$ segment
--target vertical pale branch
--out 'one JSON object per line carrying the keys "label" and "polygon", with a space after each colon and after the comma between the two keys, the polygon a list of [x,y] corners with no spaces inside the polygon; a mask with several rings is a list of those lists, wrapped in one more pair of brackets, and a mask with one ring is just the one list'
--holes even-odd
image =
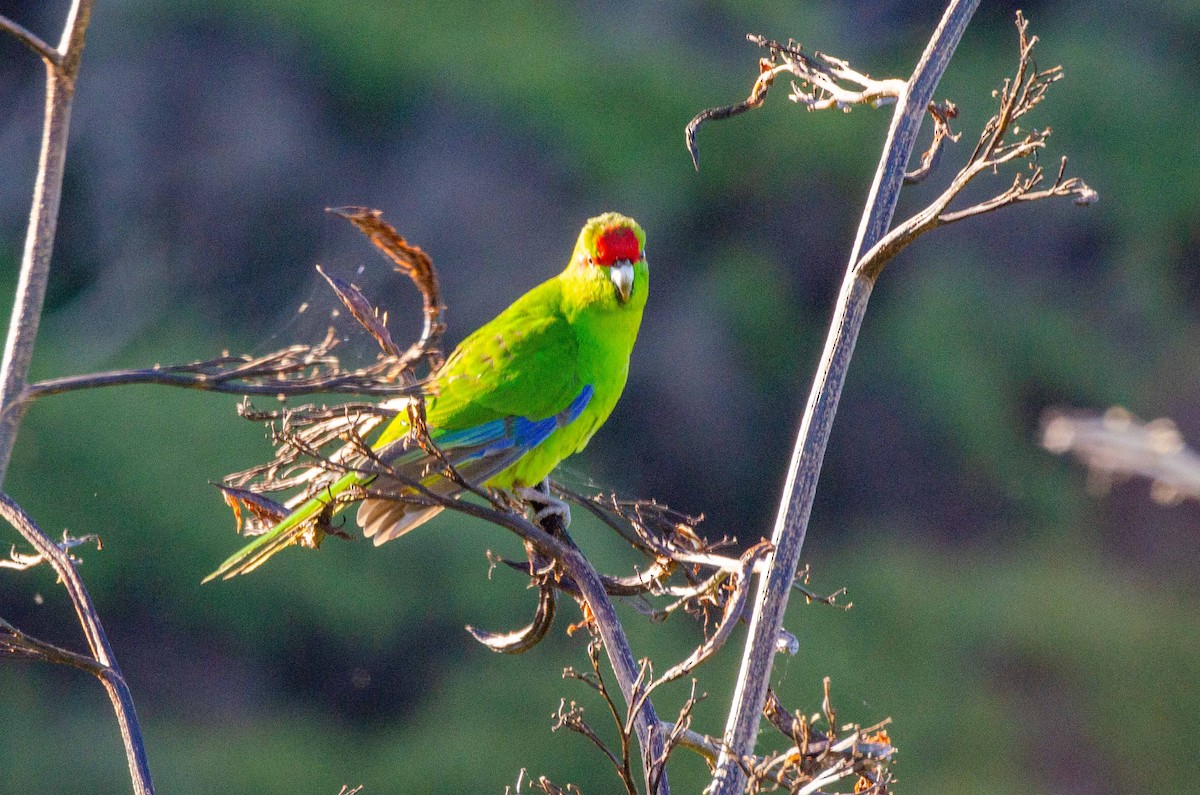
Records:
{"label": "vertical pale branch", "polygon": [[24,411],[23,396],[44,300],[60,202],[72,101],[93,0],[73,0],[59,46],[53,50],[23,28],[0,16],[0,30],[12,35],[42,57],[46,68],[46,94],[43,133],[38,168],[18,285],[0,372],[0,486],[3,481]]}
{"label": "vertical pale branch", "polygon": [[[59,210],[72,102],[93,1],[73,0],[59,45],[53,49],[29,31],[0,15],[0,31],[11,35],[41,57],[46,67],[46,94],[42,141],[22,263],[0,373],[0,485],[4,478],[24,411],[23,403],[29,368],[43,306]],[[118,720],[135,794],[153,795],[150,772],[132,698],[87,591],[68,553],[52,541],[15,502],[0,492],[0,515],[22,534],[53,567],[66,588],[98,668],[94,671],[107,691]]]}
{"label": "vertical pale branch", "polygon": [[45,560],[52,566],[64,585],[75,608],[93,657],[100,666],[94,672],[101,681],[113,705],[118,721],[136,795],[152,795],[153,791],[148,763],[132,698],[88,593],[67,551],[51,541],[24,511],[4,493],[0,492],[0,516],[21,533]]}
{"label": "vertical pale branch", "polygon": [[888,230],[920,125],[937,84],[980,0],[952,0],[921,58],[894,113],[882,159],[876,173],[859,228],[822,357],[797,438],[772,537],[774,548],[767,573],[760,578],[745,651],[724,736],[724,746],[709,790],[716,795],[737,795],[745,787],[745,774],[738,762],[753,753],[776,646],[805,535],[826,446],[848,367],[875,278],[858,267],[861,253],[870,250]]}

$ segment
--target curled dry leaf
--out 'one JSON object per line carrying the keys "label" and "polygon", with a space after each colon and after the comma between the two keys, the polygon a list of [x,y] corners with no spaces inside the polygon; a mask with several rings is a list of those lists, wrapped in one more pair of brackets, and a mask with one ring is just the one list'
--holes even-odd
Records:
{"label": "curled dry leaf", "polygon": [[318,265],[316,270],[328,283],[338,297],[364,329],[375,339],[385,354],[399,359],[401,352],[393,340],[385,324],[385,319],[381,318],[377,309],[369,301],[357,286],[330,275]]}
{"label": "curled dry leaf", "polygon": [[367,236],[394,264],[397,270],[410,278],[421,292],[423,299],[424,327],[420,338],[403,357],[414,361],[422,355],[431,356],[431,365],[436,368],[441,362],[440,354],[436,352],[436,346],[445,329],[440,317],[445,308],[442,301],[438,279],[431,259],[422,249],[409,243],[389,224],[383,220],[381,211],[362,207],[341,207],[326,210],[348,220]]}

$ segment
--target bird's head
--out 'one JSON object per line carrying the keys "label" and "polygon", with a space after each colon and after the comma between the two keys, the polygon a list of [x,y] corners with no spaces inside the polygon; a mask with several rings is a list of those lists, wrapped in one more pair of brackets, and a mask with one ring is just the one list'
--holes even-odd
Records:
{"label": "bird's head", "polygon": [[648,289],[648,273],[645,249],[645,233],[635,220],[614,212],[610,212],[590,219],[582,229],[567,273],[585,288],[591,300],[605,306],[639,308],[644,306]]}

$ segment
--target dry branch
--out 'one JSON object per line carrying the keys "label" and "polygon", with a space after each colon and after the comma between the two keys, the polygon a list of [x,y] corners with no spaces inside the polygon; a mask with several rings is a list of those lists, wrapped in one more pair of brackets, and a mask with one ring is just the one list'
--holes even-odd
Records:
{"label": "dry branch", "polygon": [[857,268],[861,252],[870,249],[888,230],[921,121],[931,103],[933,92],[978,4],[978,0],[952,0],[898,102],[858,231],[821,359],[796,440],[772,537],[775,548],[765,575],[760,577],[747,641],[711,789],[712,795],[736,795],[743,791],[746,775],[738,761],[752,754],[786,607],[795,578],[822,463],[842,387],[875,279]]}
{"label": "dry branch", "polygon": [[224,355],[208,360],[176,365],[158,365],[148,368],[111,371],[43,380],[27,387],[22,399],[26,402],[40,397],[74,391],[111,386],[149,384],[178,387],[229,394],[284,397],[326,393],[396,397],[414,393],[415,389],[411,384],[399,383],[390,377],[396,366],[396,361],[382,356],[370,366],[344,371],[333,352],[339,343],[336,332],[331,327],[322,341],[315,345],[296,344],[259,357]]}
{"label": "dry branch", "polygon": [[19,532],[54,569],[66,589],[86,638],[94,665],[68,652],[66,657],[59,656],[56,648],[34,641],[23,635],[7,632],[9,645],[18,644],[26,654],[38,653],[42,659],[52,662],[63,662],[89,671],[99,678],[110,698],[119,724],[135,793],[139,795],[150,795],[153,791],[149,767],[133,701],[94,606],[67,549],[52,542],[28,515],[6,494],[0,493],[0,516]]}
{"label": "dry branch", "polygon": [[[696,115],[685,128],[685,143],[695,166],[699,171],[699,154],[696,136],[701,126],[707,122],[725,119],[761,107],[776,78],[787,73],[800,80],[791,82],[792,92],[788,98],[812,111],[836,108],[847,112],[857,105],[876,107],[897,101],[907,87],[907,83],[899,79],[876,80],[852,68],[847,61],[819,52],[808,55],[797,42],[791,41],[786,45],[759,35],[747,34],[747,40],[769,51],[770,56],[759,60],[759,73],[747,99],[734,105],[707,109]],[[952,104],[935,105],[931,103],[928,111],[943,125],[956,114]],[[940,151],[942,137],[936,136],[926,157],[932,162]]]}
{"label": "dry branch", "polygon": [[[823,793],[825,787],[852,776],[857,776],[856,793],[887,794],[891,776],[887,764],[896,751],[884,729],[890,719],[865,728],[852,724],[838,726],[829,698],[830,679],[825,678],[822,711],[811,720],[787,710],[770,691],[763,715],[793,745],[778,752],[763,756],[747,755],[739,759],[739,766],[746,778],[747,792],[754,793],[782,788],[795,793]],[[666,724],[677,744],[702,756],[715,765],[728,748],[722,741],[690,730],[677,724]],[[817,728],[819,720],[824,722],[825,730]]]}
{"label": "dry branch", "polygon": [[[772,537],[775,550],[760,581],[748,640],[712,790],[717,795],[741,793],[745,774],[736,761],[751,755],[787,600],[793,584],[828,437],[855,342],[875,280],[897,252],[927,230],[1016,203],[1057,196],[1073,196],[1078,204],[1092,203],[1098,197],[1081,179],[1066,177],[1064,158],[1051,185],[1046,186],[1040,165],[1015,176],[1009,187],[988,200],[960,210],[948,210],[950,203],[976,176],[1038,153],[1043,148],[1050,129],[1021,133],[1015,123],[1042,101],[1050,84],[1062,77],[1060,67],[1039,71],[1030,58],[1036,39],[1027,35],[1028,23],[1019,12],[1016,21],[1019,42],[1018,67],[997,93],[1000,109],[984,127],[968,162],[940,197],[927,208],[888,232],[901,184],[925,180],[935,169],[947,142],[959,140],[948,125],[956,113],[953,103],[932,103],[933,92],[979,0],[952,0],[912,76],[906,81],[873,79],[839,59],[818,53],[807,55],[799,46],[751,37],[772,54],[762,61],[748,99],[735,106],[704,111],[687,126],[687,145],[695,161],[694,132],[707,120],[729,117],[761,105],[776,77],[786,73],[797,78],[790,98],[810,109],[850,108],[857,104],[878,105],[898,99],[883,155],[868,197],[826,343],[797,440]],[[935,127],[930,145],[916,170],[906,173],[923,115],[932,115]]]}
{"label": "dry branch", "polygon": [[0,32],[8,33],[44,60],[51,69],[56,69],[62,64],[62,54],[39,37],[24,27],[0,14]]}
{"label": "dry branch", "polygon": [[0,372],[0,482],[2,486],[25,406],[24,397],[29,367],[41,317],[57,223],[74,91],[92,7],[92,0],[72,0],[59,46],[53,49],[22,27],[0,16],[0,29],[12,35],[44,59],[47,85],[42,139],[22,262]]}
{"label": "dry branch", "polygon": [[345,369],[334,352],[340,341],[333,327],[317,345],[293,345],[262,356],[232,356],[227,354],[205,361],[49,379],[26,387],[20,395],[22,404],[39,397],[71,391],[118,385],[155,384],[234,394],[285,397],[319,393],[351,394],[395,397],[419,394],[420,375],[415,369],[424,360],[432,371],[443,361],[438,346],[445,328],[441,318],[444,311],[439,283],[430,258],[421,249],[408,243],[376,210],[356,207],[328,210],[356,225],[393,263],[396,271],[411,279],[422,295],[424,325],[419,339],[402,352],[387,330],[387,315],[378,311],[357,286],[316,268],[362,328],[374,339],[381,349],[376,361],[362,368]]}
{"label": "dry branch", "polygon": [[[6,568],[21,571],[31,568],[48,560],[45,554],[40,552],[32,554],[18,552],[14,544],[8,560],[0,559],[0,568]],[[94,543],[99,551],[103,547],[98,536],[90,534],[79,537],[72,537],[64,530],[62,541],[56,545],[65,552],[75,547],[90,543]]]}
{"label": "dry branch", "polygon": [[[922,234],[939,227],[1015,204],[1056,197],[1072,197],[1077,205],[1093,204],[1100,197],[1081,178],[1066,176],[1067,157],[1061,158],[1052,183],[1046,186],[1044,168],[1032,160],[1044,147],[1051,134],[1051,128],[1032,129],[1022,134],[1016,122],[1042,102],[1050,86],[1064,76],[1061,65],[1040,71],[1033,62],[1032,53],[1038,38],[1028,34],[1028,22],[1018,10],[1016,17],[1018,37],[1018,63],[1015,72],[992,94],[998,98],[999,108],[984,126],[968,161],[938,198],[923,210],[896,226],[865,254],[857,267],[874,277],[897,253]],[[1008,187],[991,198],[957,210],[949,210],[950,205],[968,185],[981,175],[998,172],[1001,167],[1019,160],[1031,160],[1025,173],[1017,172]]]}
{"label": "dry branch", "polygon": [[[58,217],[72,105],[92,4],[91,0],[72,0],[58,46],[53,48],[16,23],[0,15],[0,31],[10,34],[41,57],[46,69],[46,93],[42,140],[25,243],[0,374],[0,481],[2,485],[26,405],[27,376],[41,318]],[[133,701],[86,589],[73,564],[66,537],[62,546],[54,543],[15,502],[0,492],[0,514],[37,550],[34,556],[20,556],[14,551],[11,561],[30,566],[42,559],[53,567],[66,588],[91,651],[91,659],[33,639],[5,622],[0,631],[0,648],[87,670],[99,678],[111,701],[119,725],[135,794],[148,795],[154,791]]]}

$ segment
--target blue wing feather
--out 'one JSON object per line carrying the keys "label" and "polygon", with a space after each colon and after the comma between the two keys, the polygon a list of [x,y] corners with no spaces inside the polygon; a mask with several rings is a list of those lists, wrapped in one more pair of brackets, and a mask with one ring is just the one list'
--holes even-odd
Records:
{"label": "blue wing feather", "polygon": [[[541,444],[558,428],[569,424],[579,417],[590,401],[594,393],[594,387],[588,383],[562,412],[540,420],[534,420],[524,417],[507,417],[462,430],[445,432],[436,436],[435,442],[447,453],[464,448],[476,448],[460,459],[464,462],[487,457],[506,451],[514,451],[519,455]],[[459,457],[451,455],[452,459]]]}

